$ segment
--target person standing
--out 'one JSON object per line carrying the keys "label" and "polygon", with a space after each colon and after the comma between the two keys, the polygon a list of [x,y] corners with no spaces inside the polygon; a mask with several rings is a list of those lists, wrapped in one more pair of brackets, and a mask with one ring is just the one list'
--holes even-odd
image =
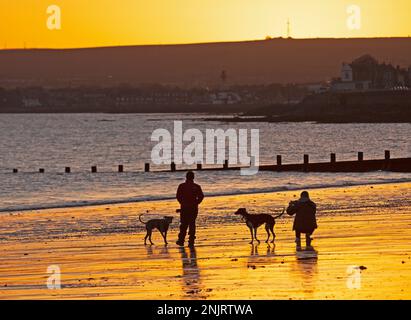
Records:
{"label": "person standing", "polygon": [[295,241],[297,250],[301,250],[301,233],[305,234],[306,238],[306,247],[310,249],[312,240],[311,236],[317,227],[316,214],[316,204],[310,200],[309,194],[306,190],[301,193],[300,199],[296,201],[291,201],[287,209],[287,214],[291,215],[295,215],[293,230],[295,231],[296,239]]}
{"label": "person standing", "polygon": [[195,174],[190,170],[186,175],[186,181],[178,186],[176,197],[180,205],[180,230],[176,244],[180,246],[184,246],[185,239],[188,228],[189,240],[189,246],[194,246],[195,241],[196,237],[196,219],[198,215],[198,208],[199,204],[203,201],[204,195],[200,185],[194,183]]}

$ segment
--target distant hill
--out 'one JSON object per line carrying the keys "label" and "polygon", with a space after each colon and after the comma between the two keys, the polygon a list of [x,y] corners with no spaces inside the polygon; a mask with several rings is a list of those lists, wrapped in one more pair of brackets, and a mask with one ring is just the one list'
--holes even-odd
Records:
{"label": "distant hill", "polygon": [[39,49],[21,50],[0,50],[0,86],[50,85],[55,86],[80,85],[116,85],[122,83],[136,84],[149,83],[158,83],[184,86],[215,85],[221,83],[220,76],[223,69],[227,72],[227,84],[300,83],[305,83],[323,81],[339,75],[341,62],[349,62],[364,54],[370,54],[379,60],[407,67],[411,65],[411,38],[334,39],[280,39],[260,41],[174,45],[140,46],[58,50]]}

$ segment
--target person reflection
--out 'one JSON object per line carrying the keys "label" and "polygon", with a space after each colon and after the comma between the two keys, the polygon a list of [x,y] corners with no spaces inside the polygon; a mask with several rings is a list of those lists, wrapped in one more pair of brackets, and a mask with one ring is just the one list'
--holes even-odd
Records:
{"label": "person reflection", "polygon": [[299,275],[303,282],[304,288],[304,294],[307,294],[306,298],[312,298],[314,293],[316,289],[316,285],[318,269],[318,252],[312,247],[309,249],[302,250],[296,252],[296,273]]}
{"label": "person reflection", "polygon": [[198,267],[197,260],[197,253],[195,247],[192,246],[188,248],[181,247],[179,248],[181,256],[183,273],[182,278],[183,284],[183,288],[184,296],[192,298],[202,298],[202,289],[200,279],[200,271]]}

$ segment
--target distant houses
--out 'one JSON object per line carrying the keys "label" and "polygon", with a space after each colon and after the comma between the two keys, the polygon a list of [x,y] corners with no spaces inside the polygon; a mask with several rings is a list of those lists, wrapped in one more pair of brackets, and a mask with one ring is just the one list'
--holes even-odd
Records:
{"label": "distant houses", "polygon": [[122,85],[114,87],[75,87],[53,88],[31,87],[8,89],[0,89],[0,112],[149,112],[157,110],[176,112],[180,110],[189,110],[203,112],[209,110],[235,110],[237,105],[239,111],[249,107],[279,104],[286,104],[299,103],[307,94],[307,90],[295,84],[290,85],[272,84],[268,85],[234,86],[223,88],[209,88],[205,87],[183,88],[157,84],[136,86]]}
{"label": "distant houses", "polygon": [[390,90],[408,90],[411,86],[411,67],[407,69],[399,66],[394,67],[392,64],[380,63],[370,55],[364,55],[350,63],[343,63],[341,69],[341,73],[339,78],[333,79],[330,85],[330,90],[335,92],[348,91]]}
{"label": "distant houses", "polygon": [[[138,86],[132,86],[125,84],[110,87],[88,86],[48,88],[38,87],[15,87],[11,89],[0,88],[0,112],[153,112],[157,110],[168,112],[178,112],[185,110],[202,112],[212,110],[226,111],[235,109],[242,110],[254,107],[281,105],[294,105],[304,100],[308,96],[321,96],[327,93],[338,95],[345,92],[350,93],[355,93],[361,96],[362,92],[375,93],[375,97],[387,91],[409,91],[411,87],[411,69],[384,63],[380,63],[370,55],[364,55],[349,63],[342,63],[339,77],[322,83],[302,84],[287,84],[233,85],[227,86],[226,82],[227,74],[223,72],[221,76],[223,85],[212,87],[203,86],[197,87],[178,87],[174,85],[150,84],[142,84]],[[386,96],[393,100],[391,93]]]}

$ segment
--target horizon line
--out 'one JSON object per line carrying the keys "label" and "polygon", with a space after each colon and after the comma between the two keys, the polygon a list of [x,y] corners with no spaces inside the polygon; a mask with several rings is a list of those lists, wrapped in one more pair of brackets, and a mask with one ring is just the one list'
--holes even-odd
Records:
{"label": "horizon line", "polygon": [[410,35],[406,36],[402,36],[360,37],[309,37],[305,38],[283,37],[281,36],[268,39],[240,40],[234,40],[207,42],[198,42],[176,43],[172,43],[142,44],[104,45],[100,46],[60,47],[25,47],[5,48],[1,48],[0,51],[18,51],[41,50],[83,50],[98,49],[121,48],[139,47],[170,46],[179,46],[202,45],[232,44],[239,43],[264,42],[279,40],[284,40],[288,41],[297,40],[361,40],[394,39],[411,39]]}

